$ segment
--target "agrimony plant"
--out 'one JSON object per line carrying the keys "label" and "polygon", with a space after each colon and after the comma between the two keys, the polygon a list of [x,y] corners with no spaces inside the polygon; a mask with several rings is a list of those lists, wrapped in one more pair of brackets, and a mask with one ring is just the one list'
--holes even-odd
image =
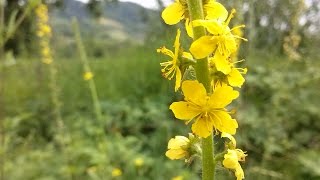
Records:
{"label": "agrimony plant", "polygon": [[[225,168],[230,169],[234,172],[237,179],[244,179],[244,172],[239,162],[244,161],[246,156],[245,152],[236,147],[236,142],[234,136],[238,127],[238,123],[232,116],[234,111],[230,111],[227,106],[234,100],[239,97],[239,92],[233,88],[240,88],[243,84],[245,80],[243,76],[247,72],[247,68],[237,68],[235,63],[242,62],[234,60],[239,48],[240,41],[248,41],[237,33],[245,25],[240,25],[230,28],[228,25],[236,12],[233,8],[229,13],[222,4],[213,0],[177,0],[163,10],[162,17],[165,23],[171,25],[184,21],[186,33],[189,37],[193,39],[188,52],[184,51],[180,43],[181,30],[178,28],[173,51],[164,47],[160,48],[156,51],[170,57],[170,60],[160,63],[162,72],[164,77],[170,80],[175,78],[175,91],[179,91],[183,94],[184,99],[180,101],[172,103],[169,108],[177,119],[183,120],[187,124],[192,123],[191,132],[188,137],[180,136],[176,136],[169,141],[166,156],[171,159],[184,159],[189,162],[199,156],[202,163],[202,180],[213,180],[215,177],[215,165],[220,162]],[[214,148],[213,136],[219,136],[225,140],[225,148],[223,152],[216,152]],[[195,80],[183,80],[184,74],[190,70],[195,69]]]}

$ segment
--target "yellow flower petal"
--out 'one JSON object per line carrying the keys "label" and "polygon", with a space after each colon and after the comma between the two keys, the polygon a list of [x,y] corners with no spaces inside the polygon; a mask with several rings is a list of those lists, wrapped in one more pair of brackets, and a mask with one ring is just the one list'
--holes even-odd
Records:
{"label": "yellow flower petal", "polygon": [[185,25],[186,31],[189,37],[193,38],[194,37],[193,32],[193,28],[191,23],[190,22],[189,18],[186,18]]}
{"label": "yellow flower petal", "polygon": [[187,152],[181,149],[175,150],[177,149],[169,149],[166,153],[165,155],[170,159],[172,160],[179,159],[180,159],[186,156],[187,154]]}
{"label": "yellow flower petal", "polygon": [[236,99],[239,95],[239,92],[234,90],[233,89],[232,87],[228,86],[222,86],[216,88],[213,93],[210,97],[209,104],[210,102],[210,107],[215,108],[223,108],[232,102],[232,100]]}
{"label": "yellow flower petal", "polygon": [[185,11],[182,5],[178,2],[174,2],[174,3],[165,8],[163,12],[162,13],[162,17],[166,24],[171,25],[177,24],[181,19],[183,19]]}
{"label": "yellow flower petal", "polygon": [[190,141],[187,137],[181,136],[175,136],[175,138],[171,138],[168,143],[168,149],[181,149],[182,146],[187,146]]}
{"label": "yellow flower petal", "polygon": [[243,84],[245,81],[245,80],[241,74],[236,68],[232,68],[231,72],[229,73],[227,77],[228,81],[231,86],[239,87],[240,88]]}
{"label": "yellow flower petal", "polygon": [[231,55],[229,54],[236,52],[237,48],[237,45],[236,40],[232,34],[230,32],[230,35],[225,36],[224,43],[226,47],[227,50],[229,51],[227,55]]}
{"label": "yellow flower petal", "polygon": [[207,95],[206,90],[202,84],[197,81],[191,80],[187,80],[182,83],[182,90],[186,101],[190,101],[194,103],[198,103],[196,104],[201,105],[205,102]]}
{"label": "yellow flower petal", "polygon": [[228,58],[227,56],[223,55],[218,51],[217,50],[214,56],[213,60],[218,71],[219,71],[225,74],[229,74],[231,71],[231,64],[228,60],[227,58]]}
{"label": "yellow flower petal", "polygon": [[198,59],[204,58],[210,55],[216,49],[217,45],[217,41],[210,36],[202,36],[202,37],[198,39],[191,44],[190,51],[195,58]]}
{"label": "yellow flower petal", "polygon": [[210,2],[204,5],[204,9],[206,10],[207,16],[206,14],[206,19],[216,19],[220,21],[224,21],[226,20],[228,16],[228,12],[225,7],[221,4],[217,2],[213,1],[208,1]]}
{"label": "yellow flower petal", "polygon": [[223,163],[224,167],[231,169],[235,169],[234,170],[238,167],[239,164],[237,155],[235,151],[236,150],[229,150],[228,148],[227,154],[224,155],[224,158]]}
{"label": "yellow flower petal", "polygon": [[241,180],[245,178],[244,176],[244,172],[241,166],[240,165],[236,168],[235,173],[236,178],[237,176],[237,180]]}
{"label": "yellow flower petal", "polygon": [[194,133],[199,136],[203,138],[205,138],[209,136],[212,133],[213,129],[213,124],[210,119],[207,119],[209,118],[202,116],[204,117],[200,117],[193,123],[192,128],[193,133]]}
{"label": "yellow flower petal", "polygon": [[[231,149],[228,149],[227,153],[224,155],[223,166],[227,168],[231,169],[235,171],[235,175],[237,178],[237,180],[241,180],[244,179],[244,173],[242,168],[238,161],[239,157],[238,156],[237,148],[236,150]],[[242,150],[241,151],[242,153]]]}
{"label": "yellow flower petal", "polygon": [[188,151],[185,149],[188,149],[189,144],[190,140],[186,137],[182,136],[175,136],[175,138],[171,138],[169,141],[168,146],[168,151],[166,152],[166,156],[172,160],[176,159],[180,159],[184,157],[188,156]]}
{"label": "yellow flower petal", "polygon": [[233,146],[236,147],[236,140],[235,139],[232,135],[225,132],[222,132],[221,135],[221,137],[223,137],[227,138],[231,141]]}
{"label": "yellow flower petal", "polygon": [[214,111],[212,118],[214,122],[216,128],[221,132],[225,132],[230,134],[233,135],[236,133],[236,129],[238,128],[238,124],[236,120],[231,118],[231,117],[227,112],[223,111],[216,111],[215,113]]}
{"label": "yellow flower petal", "polygon": [[178,68],[176,68],[176,75],[175,79],[176,77],[175,87],[175,91],[176,91],[180,88],[181,84],[182,75],[180,69]]}
{"label": "yellow flower petal", "polygon": [[211,34],[216,35],[221,35],[225,34],[224,32],[228,30],[230,30],[231,29],[226,29],[227,27],[222,24],[222,22],[215,20],[196,20],[192,22],[193,24],[193,26],[204,26]]}
{"label": "yellow flower petal", "polygon": [[178,102],[175,102],[170,105],[169,109],[171,109],[172,110],[174,114],[177,119],[186,120],[190,120],[192,119],[201,113],[200,109],[196,109],[198,108],[188,102],[182,101]]}
{"label": "yellow flower petal", "polygon": [[122,175],[122,170],[118,168],[115,168],[113,169],[111,175],[112,173],[112,177],[117,177]]}

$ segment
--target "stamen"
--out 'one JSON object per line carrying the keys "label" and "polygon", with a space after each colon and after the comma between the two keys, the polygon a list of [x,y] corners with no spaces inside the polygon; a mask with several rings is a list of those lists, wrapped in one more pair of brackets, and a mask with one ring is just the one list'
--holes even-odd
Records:
{"label": "stamen", "polygon": [[232,31],[239,28],[244,28],[246,26],[244,25],[239,25],[234,27],[229,31]]}
{"label": "stamen", "polygon": [[238,64],[236,63],[244,62],[246,60],[244,59],[241,60],[233,62],[233,64]]}
{"label": "stamen", "polygon": [[245,38],[235,35],[232,36],[235,38],[241,39],[247,42],[248,40]]}
{"label": "stamen", "polygon": [[235,13],[236,13],[236,10],[234,9],[232,9],[228,18],[225,23],[226,23],[227,26],[229,24],[231,19],[233,18]]}

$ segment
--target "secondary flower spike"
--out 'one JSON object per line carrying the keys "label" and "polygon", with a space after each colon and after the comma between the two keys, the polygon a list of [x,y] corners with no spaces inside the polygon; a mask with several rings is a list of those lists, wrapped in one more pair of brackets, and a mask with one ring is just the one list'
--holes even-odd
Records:
{"label": "secondary flower spike", "polygon": [[170,105],[170,108],[173,112],[176,118],[187,121],[187,123],[194,120],[192,127],[192,131],[198,136],[206,138],[212,133],[213,129],[231,134],[235,134],[238,126],[236,119],[232,119],[225,107],[232,102],[232,100],[236,99],[239,95],[238,91],[233,90],[231,86],[225,86],[217,87],[211,95],[208,95],[203,85],[197,81],[186,80],[182,84],[182,91],[185,97],[184,100],[185,101],[175,102]]}

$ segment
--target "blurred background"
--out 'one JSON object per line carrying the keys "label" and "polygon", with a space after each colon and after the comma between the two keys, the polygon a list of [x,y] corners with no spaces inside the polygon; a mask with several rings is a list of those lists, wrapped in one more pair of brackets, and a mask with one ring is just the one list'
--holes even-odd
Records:
{"label": "blurred background", "polygon": [[[27,0],[0,0],[0,30],[0,135],[0,180],[100,180],[120,179],[155,180],[193,180],[200,179],[200,167],[199,162],[187,164],[182,161],[171,161],[164,156],[168,140],[176,135],[186,135],[191,129],[175,118],[167,107],[171,102],[182,98],[173,92],[173,83],[166,80],[161,75],[159,63],[168,59],[162,55],[156,53],[156,49],[164,45],[172,50],[177,27],[184,29],[183,25],[171,26],[165,25],[160,16],[162,9],[173,1],[153,0],[146,0],[139,4],[115,0],[91,0],[87,1],[67,0],[49,0],[45,1],[49,8],[49,23],[52,29],[50,44],[53,63],[47,65],[41,61],[42,48],[37,33],[37,15]],[[270,0],[266,1],[250,0],[220,0],[228,9],[237,8],[237,16],[231,21],[234,25],[245,24],[244,35],[249,41],[241,44],[239,59],[246,59],[239,66],[248,68],[245,85],[241,88],[241,96],[234,105],[237,109],[236,116],[240,126],[236,136],[239,148],[246,150],[249,156],[243,166],[247,180],[298,180],[320,180],[320,113],[319,109],[320,97],[320,0]],[[218,179],[235,179],[233,173],[219,166],[217,170]],[[184,50],[190,49],[187,44],[191,41],[184,32],[182,39]],[[82,43],[72,20],[73,16],[78,19]],[[83,73],[89,71],[93,73],[93,79],[83,80]],[[217,147],[222,144],[217,138]],[[13,22],[20,23],[12,27]]]}

